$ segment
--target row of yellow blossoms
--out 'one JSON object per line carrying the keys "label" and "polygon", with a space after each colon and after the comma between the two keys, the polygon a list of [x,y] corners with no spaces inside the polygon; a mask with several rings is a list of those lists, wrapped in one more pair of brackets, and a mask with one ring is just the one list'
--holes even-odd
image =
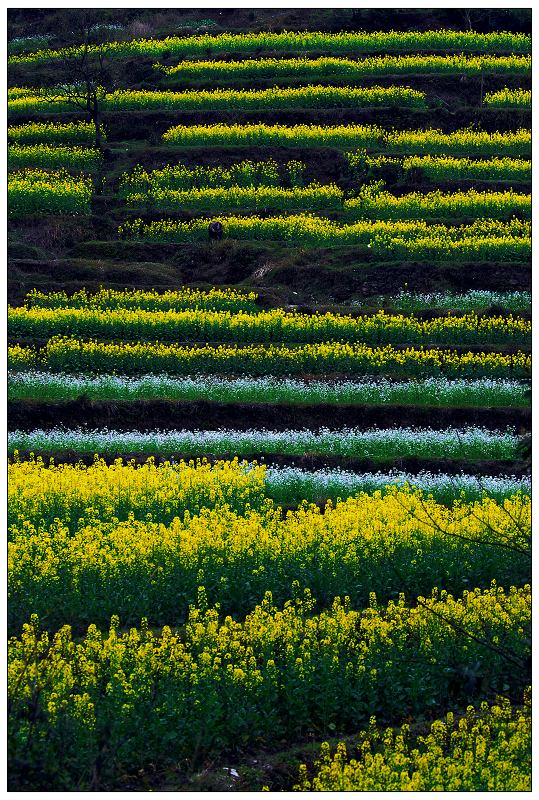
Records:
{"label": "row of yellow blossoms", "polygon": [[[291,160],[280,166],[274,159],[267,159],[262,161],[243,160],[228,167],[189,167],[182,163],[170,164],[160,169],[148,171],[141,165],[137,165],[129,172],[123,173],[120,177],[118,192],[119,196],[144,195],[160,190],[187,191],[193,189],[201,189],[241,187],[273,187],[284,186],[292,188],[305,186],[304,172],[305,164],[296,160]],[[386,171],[389,165],[402,171],[402,177],[407,177],[409,173],[420,171],[422,177],[431,180],[458,180],[475,178],[490,181],[531,181],[531,161],[507,158],[474,159],[443,156],[413,156],[400,158],[388,156],[368,156],[366,151],[357,150],[345,154],[349,164],[351,176],[363,182],[369,171],[374,177],[378,172]]]}
{"label": "row of yellow blossoms", "polygon": [[[148,57],[179,56],[183,58],[202,57],[221,54],[236,53],[243,55],[275,52],[280,54],[321,52],[330,54],[353,53],[413,52],[417,50],[492,53],[531,53],[531,38],[528,34],[503,32],[480,33],[473,31],[442,30],[408,31],[349,32],[333,33],[310,31],[285,31],[281,33],[267,32],[234,34],[222,33],[215,36],[207,34],[184,37],[167,37],[163,39],[134,39],[130,41],[116,41],[87,47],[88,54],[106,53],[109,58],[129,57],[138,55]],[[48,62],[82,53],[82,45],[57,50],[45,49],[36,52],[10,56],[8,64],[32,64]]]}
{"label": "row of yellow blossoms", "polygon": [[38,169],[28,169],[9,173],[8,178],[8,203],[9,215],[20,216],[36,214],[89,214],[91,210],[90,204],[93,191],[93,185],[92,180],[81,175],[74,176],[65,170],[54,171],[50,172]]}
{"label": "row of yellow blossoms", "polygon": [[509,700],[500,696],[491,704],[485,701],[478,707],[468,705],[465,716],[449,711],[444,719],[436,720],[426,735],[416,735],[408,723],[397,730],[380,728],[373,717],[367,730],[362,733],[348,752],[345,742],[339,742],[333,756],[329,743],[324,743],[312,779],[305,764],[300,769],[300,782],[294,789],[301,791],[399,791],[431,792],[438,791],[531,792],[531,693],[529,688],[525,691],[523,706],[512,706]]}
{"label": "row of yellow blossoms", "polygon": [[363,185],[357,197],[344,200],[343,211],[353,218],[372,218],[378,220],[389,219],[414,219],[423,220],[437,218],[481,217],[495,219],[510,219],[516,215],[522,218],[531,218],[531,195],[515,192],[511,189],[507,191],[479,191],[475,189],[453,192],[443,192],[439,190],[427,193],[417,192],[407,193],[397,196],[379,188],[379,183]]}
{"label": "row of yellow blossoms", "polygon": [[[276,240],[294,246],[323,247],[357,245],[364,245],[367,253],[381,260],[408,258],[424,260],[474,260],[478,258],[492,260],[528,260],[531,252],[530,222],[515,219],[505,222],[489,219],[480,219],[469,225],[453,226],[430,224],[423,220],[398,221],[390,220],[373,221],[365,220],[347,225],[309,214],[290,214],[285,216],[258,217],[226,216],[220,218],[225,236],[241,240]],[[176,243],[207,240],[209,223],[216,220],[209,218],[183,222],[173,219],[162,219],[146,223],[142,218],[127,221],[118,228],[119,237],[161,243]]]}
{"label": "row of yellow blossoms", "polygon": [[187,209],[193,213],[261,210],[321,211],[330,210],[343,211],[346,220],[366,219],[381,220],[484,218],[509,220],[516,215],[522,218],[531,218],[531,195],[512,191],[478,191],[474,189],[449,193],[438,191],[427,193],[414,192],[396,196],[386,191],[380,191],[377,184],[363,186],[358,197],[346,199],[344,191],[334,183],[323,185],[315,182],[306,186],[289,188],[258,186],[243,187],[239,186],[194,188],[181,190],[166,187],[152,188],[126,194],[126,203],[132,207],[146,206],[153,210],[176,211]]}
{"label": "row of yellow blossoms", "polygon": [[122,521],[115,514],[88,504],[83,517],[36,522],[35,509],[9,526],[8,567],[10,629],[16,631],[32,612],[47,620],[48,627],[60,626],[66,618],[79,630],[91,622],[106,626],[112,614],[118,614],[126,626],[147,617],[150,625],[183,624],[201,582],[207,586],[211,603],[219,603],[224,612],[243,617],[268,589],[278,603],[287,599],[293,580],[308,583],[324,607],[338,592],[349,595],[354,606],[366,607],[372,587],[380,587],[380,598],[386,601],[405,589],[410,596],[428,592],[437,581],[454,593],[473,585],[488,585],[493,576],[501,584],[526,582],[531,580],[531,498],[519,495],[497,502],[489,497],[473,503],[456,502],[449,508],[418,492],[389,486],[386,492],[363,493],[333,505],[329,501],[324,510],[306,503],[284,517],[280,507],[265,499],[258,510],[246,508],[240,516],[226,505],[203,509],[194,517],[187,510],[167,524],[143,517],[135,502]]}
{"label": "row of yellow blossoms", "polygon": [[[27,145],[35,144],[90,145],[94,144],[96,131],[94,123],[80,122],[61,123],[49,122],[39,123],[34,122],[8,127],[8,140],[10,144]],[[101,125],[101,137],[105,140],[105,130]],[[26,90],[29,92],[34,90]]]}
{"label": "row of yellow blossoms", "polygon": [[289,126],[284,125],[215,123],[208,125],[177,125],[166,131],[162,136],[164,143],[176,146],[265,146],[359,148],[393,153],[437,155],[484,156],[531,158],[531,131],[522,128],[515,131],[495,132],[490,133],[469,128],[446,133],[436,129],[414,130],[389,130],[371,125],[347,125],[323,126],[314,124]]}
{"label": "row of yellow blossoms", "polygon": [[94,340],[84,341],[70,337],[54,337],[42,348],[15,345],[8,348],[8,367],[14,371],[40,368],[63,372],[104,372],[176,374],[211,373],[258,375],[324,374],[417,376],[442,375],[449,377],[473,377],[477,376],[527,378],[531,368],[531,356],[524,352],[505,354],[493,352],[483,353],[459,353],[450,350],[413,348],[397,349],[391,345],[372,347],[361,343],[353,344],[334,342],[287,347],[283,345],[253,345],[183,346],[161,343],[105,343]]}
{"label": "row of yellow blossoms", "polygon": [[131,340],[150,339],[169,341],[220,342],[327,342],[333,339],[343,342],[373,344],[389,343],[406,344],[430,342],[444,344],[473,345],[503,343],[530,344],[531,322],[518,317],[480,316],[473,312],[460,316],[441,316],[428,320],[402,314],[391,315],[381,310],[375,314],[356,317],[331,313],[304,314],[275,309],[253,313],[238,311],[197,309],[152,311],[142,309],[56,308],[27,308],[23,306],[8,308],[8,330],[11,337],[44,339],[57,335]]}
{"label": "row of yellow blossoms", "polygon": [[[460,599],[438,589],[408,607],[403,596],[383,607],[372,594],[369,609],[353,611],[348,598],[336,598],[330,608],[316,614],[311,591],[292,586],[296,598],[278,609],[270,593],[240,622],[209,607],[205,590],[199,587],[197,607],[191,607],[187,623],[177,634],[168,627],[154,634],[146,623],[121,634],[118,617],[113,618],[108,635],[92,624],[83,638],[74,639],[69,625],[52,635],[41,631],[35,615],[19,637],[10,639],[8,668],[10,765],[12,776],[28,778],[28,762],[41,764],[34,788],[90,788],[97,770],[103,783],[140,768],[140,764],[176,763],[188,757],[192,768],[223,752],[255,741],[263,748],[281,738],[354,731],[375,713],[394,720],[424,712],[425,707],[446,707],[450,686],[456,703],[469,702],[465,682],[454,678],[481,663],[481,674],[492,691],[519,691],[527,680],[526,663],[530,655],[531,586],[503,588],[493,583],[490,589],[466,591]],[[102,759],[103,752],[114,751],[114,759]]]}
{"label": "row of yellow blossoms", "polygon": [[226,167],[218,166],[188,166],[183,163],[168,164],[161,168],[148,171],[139,163],[130,171],[121,174],[119,181],[118,192],[120,198],[135,194],[144,194],[158,189],[179,190],[214,188],[249,187],[271,187],[286,186],[292,188],[304,186],[305,163],[292,159],[280,165],[275,159],[268,158],[263,160],[244,159]]}
{"label": "row of yellow blossoms", "polygon": [[[225,287],[215,287],[200,289],[183,285],[177,289],[160,290],[146,289],[119,290],[102,287],[98,291],[89,292],[84,288],[69,294],[63,291],[48,292],[32,289],[24,298],[24,305],[29,308],[41,308],[58,309],[65,308],[88,309],[140,309],[148,311],[181,311],[191,309],[238,312],[243,311],[254,313],[263,309],[256,292]],[[377,296],[376,300],[379,305],[408,312],[435,310],[439,313],[458,310],[473,311],[480,308],[484,314],[492,307],[503,308],[514,313],[527,313],[531,300],[529,292],[497,292],[473,290],[463,293],[446,292],[421,294],[406,292],[401,289],[398,294]],[[366,302],[354,301],[351,305],[358,309],[374,306],[372,301]]]}
{"label": "row of yellow blossoms", "polygon": [[254,312],[258,310],[256,302],[258,295],[252,291],[234,289],[226,287],[212,287],[207,290],[183,286],[177,290],[167,290],[159,292],[154,289],[117,290],[103,287],[90,295],[84,288],[69,295],[63,291],[46,293],[34,289],[27,294],[25,301],[26,307],[55,309],[70,308],[114,310],[121,309],[139,309],[149,311],[179,311],[191,309],[239,312],[239,311]]}
{"label": "row of yellow blossoms", "polygon": [[[488,497],[502,505],[510,498],[530,495],[527,481],[486,479],[475,480],[469,476],[462,476],[463,480],[452,480],[451,476],[422,474],[414,475],[370,473],[358,474],[335,471],[304,472],[292,469],[272,469],[254,462],[216,461],[210,465],[206,460],[155,463],[153,457],[140,464],[120,459],[108,464],[97,456],[88,467],[83,462],[55,465],[52,459],[47,465],[40,457],[22,461],[16,452],[8,467],[8,526],[29,523],[34,526],[50,525],[58,519],[74,533],[81,519],[105,519],[152,521],[170,525],[176,517],[183,518],[185,513],[199,514],[203,508],[225,505],[238,515],[246,514],[249,509],[262,512],[269,496],[281,505],[296,506],[309,496],[316,503],[331,497],[335,500],[357,494],[391,493],[396,485],[421,485],[424,498],[432,496],[450,508],[457,498],[472,503]],[[525,518],[514,521],[516,527],[525,528]]]}
{"label": "row of yellow blossoms", "polygon": [[169,78],[205,80],[260,78],[276,80],[289,78],[307,80],[325,80],[402,75],[434,74],[443,75],[474,75],[491,74],[529,77],[531,73],[531,56],[513,54],[508,56],[425,55],[393,55],[376,56],[360,59],[323,57],[314,59],[302,58],[265,58],[221,61],[213,60],[181,61],[178,65],[158,64],[153,65]]}
{"label": "row of yellow blossoms", "polygon": [[204,460],[156,464],[151,457],[144,464],[124,463],[119,459],[108,465],[102,460],[97,460],[89,466],[83,464],[45,463],[41,458],[26,460],[16,459],[8,465],[8,526],[29,523],[37,527],[40,523],[50,525],[58,519],[74,533],[80,519],[96,518],[125,520],[129,518],[162,522],[167,525],[187,512],[197,514],[204,508],[225,505],[238,514],[246,513],[249,508],[262,510],[266,499],[266,467],[261,465],[240,463],[237,459],[210,464]]}
{"label": "row of yellow blossoms", "polygon": [[36,144],[24,145],[14,144],[8,147],[8,169],[20,169],[29,167],[47,170],[63,168],[74,171],[92,172],[98,169],[104,159],[100,150],[88,147],[60,145],[56,144]]}
{"label": "row of yellow blossoms", "polygon": [[[193,146],[224,145],[256,146],[273,145],[296,147],[310,147],[367,148],[371,150],[383,150],[395,153],[404,153],[469,157],[473,156],[527,158],[531,157],[531,132],[525,129],[490,133],[469,128],[446,133],[436,129],[416,130],[389,130],[370,125],[339,125],[335,126],[301,125],[294,126],[257,124],[231,125],[218,123],[211,125],[174,126],[163,135],[165,143]],[[25,124],[9,126],[8,131],[9,141],[21,144],[48,143],[79,144],[92,144],[95,140],[95,127],[92,123],[74,122],[63,124],[51,122],[30,122]],[[105,131],[101,125],[101,136],[105,138]]]}
{"label": "row of yellow blossoms", "polygon": [[[368,107],[405,107],[426,110],[425,93],[411,88],[398,86],[357,88],[314,85],[297,88],[278,88],[242,90],[225,89],[186,91],[181,92],[138,90],[117,90],[103,96],[101,104],[103,112],[159,110],[251,110],[343,107],[347,108]],[[65,97],[63,90],[46,89],[37,91],[33,96],[25,95],[8,101],[8,114],[25,114],[70,112],[74,110],[73,102]]]}
{"label": "row of yellow blossoms", "polygon": [[448,156],[410,156],[401,158],[388,156],[367,156],[366,151],[355,151],[346,154],[353,172],[359,177],[364,177],[368,170],[371,176],[376,176],[378,170],[386,172],[389,165],[399,168],[403,173],[403,177],[420,171],[421,177],[434,181],[473,179],[492,181],[531,181],[531,161],[505,157],[501,158],[495,157],[488,159],[460,158]]}
{"label": "row of yellow blossoms", "polygon": [[512,89],[504,88],[504,89],[485,94],[484,101],[485,106],[493,108],[510,108],[531,109],[531,91],[522,89]]}

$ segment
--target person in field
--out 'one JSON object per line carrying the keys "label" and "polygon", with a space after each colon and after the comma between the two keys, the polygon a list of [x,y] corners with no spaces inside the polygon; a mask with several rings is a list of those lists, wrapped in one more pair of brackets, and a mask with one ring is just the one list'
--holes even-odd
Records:
{"label": "person in field", "polygon": [[221,240],[223,235],[223,228],[222,224],[218,221],[214,221],[209,224],[208,229],[208,234],[210,242],[214,240]]}

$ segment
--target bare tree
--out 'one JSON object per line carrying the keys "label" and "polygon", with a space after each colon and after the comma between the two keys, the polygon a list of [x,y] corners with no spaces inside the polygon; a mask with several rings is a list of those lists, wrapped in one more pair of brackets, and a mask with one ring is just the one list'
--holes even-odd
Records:
{"label": "bare tree", "polygon": [[55,86],[45,89],[43,93],[46,101],[53,103],[66,103],[87,113],[95,126],[95,148],[103,149],[101,132],[102,104],[104,99],[115,87],[107,57],[108,51],[108,26],[102,24],[98,9],[83,9],[74,16],[68,14],[65,19],[65,25],[69,27],[69,34],[75,38],[77,44],[64,49],[61,56],[54,63]]}

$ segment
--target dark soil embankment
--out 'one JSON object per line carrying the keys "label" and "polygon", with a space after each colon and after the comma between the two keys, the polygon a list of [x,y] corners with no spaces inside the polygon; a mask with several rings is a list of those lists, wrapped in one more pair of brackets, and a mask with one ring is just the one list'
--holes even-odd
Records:
{"label": "dark soil embankment", "polygon": [[[531,111],[516,109],[491,109],[476,105],[451,107],[451,103],[439,100],[429,108],[421,109],[400,107],[330,108],[277,110],[265,109],[242,111],[232,109],[207,111],[197,110],[188,111],[172,110],[168,111],[139,109],[130,111],[103,112],[103,120],[109,141],[114,142],[145,139],[154,144],[160,143],[162,135],[171,127],[181,125],[238,124],[239,118],[244,125],[250,124],[283,125],[311,124],[327,126],[354,124],[379,126],[383,128],[416,129],[439,128],[448,133],[471,124],[478,125],[484,130],[490,132],[501,130],[508,131],[531,126]],[[39,113],[39,120],[63,123],[87,118],[83,111],[58,113]],[[9,124],[20,124],[29,118],[29,114],[13,114],[9,116]]]}
{"label": "dark soil embankment", "polygon": [[531,429],[531,412],[529,408],[446,408],[411,406],[362,406],[258,404],[233,404],[206,402],[152,401],[93,401],[83,396],[77,400],[59,403],[42,403],[35,401],[11,401],[8,405],[8,426],[10,430],[18,429],[27,430],[60,426],[97,428],[102,427],[121,430],[132,430],[140,427],[143,420],[144,427],[164,430],[181,429],[210,429],[229,428],[243,430],[264,428],[274,430],[306,428],[317,429],[329,426],[333,429],[344,427],[356,427],[362,429],[374,427],[430,427],[436,429],[474,425],[492,429],[516,427],[519,433],[524,433]]}
{"label": "dark soil embankment", "polygon": [[[171,35],[200,33],[200,28],[214,35],[224,32],[295,31],[322,31],[334,32],[363,30],[373,32],[387,29],[389,21],[394,30],[434,30],[438,29],[471,30],[486,33],[497,30],[529,33],[531,22],[531,8],[472,9],[446,8],[392,8],[390,21],[386,8],[309,8],[306,14],[305,8],[206,8],[195,10],[191,8],[132,8],[103,8],[100,13],[104,22],[122,25],[128,34],[161,38]],[[10,8],[8,20],[8,39],[36,33],[50,33],[58,37],[58,45],[64,46],[79,41],[75,25],[71,28],[67,25],[65,9],[49,8]],[[77,21],[78,9],[72,9],[73,16]]]}
{"label": "dark soil embankment", "polygon": [[73,291],[85,287],[91,292],[104,283],[112,288],[177,288],[184,284],[232,285],[241,283],[241,288],[257,290],[268,305],[303,305],[340,303],[383,295],[397,294],[402,288],[412,292],[463,292],[473,289],[500,291],[531,290],[531,273],[528,262],[459,262],[375,261],[367,247],[343,247],[311,249],[285,246],[277,242],[243,242],[228,240],[212,245],[205,243],[166,245],[118,241],[102,242],[90,241],[62,248],[54,259],[46,258],[43,247],[46,243],[27,225],[28,238],[33,236],[34,244],[12,246],[9,267],[8,296],[10,303],[19,303],[32,288],[48,291]]}
{"label": "dark soil embankment", "polygon": [[[365,459],[346,458],[338,456],[325,456],[314,455],[292,456],[260,455],[255,452],[239,460],[253,461],[270,466],[287,467],[296,467],[308,471],[328,469],[339,469],[352,472],[365,473],[393,470],[414,474],[425,471],[456,476],[463,473],[475,476],[510,476],[522,477],[530,474],[529,464],[519,461],[482,461],[435,459],[403,458],[382,462]],[[141,455],[137,452],[119,452],[115,454],[103,456],[104,461],[110,464],[120,457],[125,461],[133,461],[137,464],[144,464],[151,456],[157,464],[171,460],[175,462],[192,460],[194,455],[178,452],[171,456],[163,456],[158,453]],[[42,456],[47,462],[51,458],[56,463],[75,464],[81,462],[91,466],[95,460],[94,454],[82,454],[76,450],[42,451],[36,449],[32,451],[35,456]],[[235,458],[235,453],[200,456],[210,463]],[[26,461],[30,456],[30,452],[19,451],[19,458]]]}

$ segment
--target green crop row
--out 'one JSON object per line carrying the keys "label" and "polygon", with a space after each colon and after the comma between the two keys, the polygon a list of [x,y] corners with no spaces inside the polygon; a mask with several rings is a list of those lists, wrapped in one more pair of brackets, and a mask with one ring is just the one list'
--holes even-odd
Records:
{"label": "green crop row", "polygon": [[[219,89],[208,91],[202,90],[178,92],[135,90],[117,90],[103,97],[101,105],[103,112],[159,110],[251,110],[308,108],[313,109],[339,107],[351,108],[364,107],[402,107],[426,109],[424,93],[410,88],[397,86],[357,88],[347,87],[307,86],[298,88],[274,88],[259,90],[245,90]],[[73,103],[61,93],[55,94],[47,89],[43,92],[8,100],[8,113],[19,114],[56,113],[74,110]]]}
{"label": "green crop row", "polygon": [[[104,52],[111,58],[125,58],[139,56],[158,58],[179,56],[183,58],[215,56],[220,54],[237,53],[242,55],[275,52],[280,54],[324,52],[330,54],[353,53],[413,52],[417,50],[490,53],[531,53],[531,36],[522,33],[494,32],[485,34],[472,31],[433,30],[427,31],[394,31],[330,33],[313,31],[273,33],[265,31],[258,33],[237,34],[225,33],[214,36],[207,34],[183,37],[168,37],[164,39],[143,39],[120,42],[112,42],[101,45],[90,45],[88,51],[90,56]],[[45,63],[82,53],[82,46],[57,50],[45,49],[24,55],[10,56],[8,64],[28,64]]]}
{"label": "green crop row", "polygon": [[23,145],[13,144],[8,149],[8,169],[37,168],[46,170],[62,168],[75,171],[92,172],[98,169],[102,163],[103,157],[101,151],[87,147],[39,144],[35,145]]}
{"label": "green crop row", "polygon": [[397,197],[381,189],[378,184],[364,184],[357,198],[345,199],[344,191],[335,184],[321,185],[315,182],[304,187],[285,188],[270,186],[234,186],[190,189],[184,190],[147,186],[146,190],[126,194],[126,202],[129,207],[163,211],[177,211],[186,209],[193,213],[271,210],[276,211],[318,211],[343,210],[347,219],[355,220],[365,218],[398,220],[403,219],[457,219],[461,217],[473,218],[510,219],[516,215],[529,219],[531,215],[531,195],[512,191],[501,192],[478,191],[472,188],[466,192],[443,193],[439,191],[426,194],[415,192]]}
{"label": "green crop row", "polygon": [[36,91],[36,87],[16,86],[11,86],[7,88],[8,100],[14,100],[22,97],[35,95]]}
{"label": "green crop row", "polygon": [[343,209],[343,192],[336,184],[324,185],[314,183],[304,187],[296,188],[268,187],[264,186],[244,187],[238,186],[182,190],[166,189],[151,189],[144,193],[133,193],[126,196],[127,206],[132,209],[145,209],[163,211],[177,211],[185,209],[193,213],[215,212],[270,211],[338,211]]}
{"label": "green crop row", "polygon": [[427,193],[414,192],[397,196],[381,189],[378,184],[363,184],[358,197],[349,199],[343,202],[343,209],[347,215],[355,219],[368,218],[383,220],[415,219],[420,220],[467,217],[471,218],[510,219],[516,215],[522,218],[531,219],[531,195],[510,190],[502,192],[480,191],[473,189],[449,193],[438,191]]}
{"label": "green crop row", "polygon": [[140,432],[136,430],[126,432],[108,429],[88,431],[80,429],[53,428],[46,430],[39,429],[28,431],[15,430],[8,433],[8,452],[68,454],[74,452],[82,456],[97,454],[107,458],[130,454],[141,456],[158,455],[165,458],[181,456],[187,458],[207,456],[252,458],[262,456],[300,456],[305,455],[336,456],[371,461],[377,464],[391,464],[400,459],[478,461],[516,461],[521,440],[512,433],[493,432],[479,428],[437,430],[414,428],[373,429],[364,431],[352,428],[336,430],[322,429],[316,432],[307,429],[278,431],[264,430],[181,430]]}
{"label": "green crop row", "polygon": [[115,344],[58,337],[49,340],[43,349],[15,345],[8,348],[8,366],[14,370],[45,369],[55,372],[110,373],[115,371],[127,374],[162,374],[181,375],[198,373],[207,374],[262,375],[344,374],[348,376],[385,375],[400,377],[476,377],[529,378],[531,363],[530,355],[520,351],[512,354],[471,352],[460,354],[450,350],[412,348],[396,349],[390,345],[374,348],[361,344],[352,345],[335,342],[287,347],[283,345],[252,345],[186,346],[158,343],[121,343]]}
{"label": "green crop row", "polygon": [[[95,127],[94,123],[78,122],[72,122],[63,124],[50,122],[44,123],[30,122],[25,124],[8,127],[8,140],[10,144],[27,145],[33,144],[74,145],[93,145],[95,141]],[[106,138],[105,129],[100,126],[102,140]]]}
{"label": "green crop row", "polygon": [[401,158],[384,156],[369,157],[364,150],[345,154],[354,175],[361,179],[368,175],[383,174],[389,167],[397,170],[405,177],[419,173],[424,178],[435,181],[469,180],[508,181],[531,181],[531,161],[506,157],[485,159],[458,158],[446,156],[413,156]]}
{"label": "green crop row", "polygon": [[46,48],[53,37],[51,34],[35,34],[37,35],[21,36],[9,39],[7,45],[8,53],[11,55],[34,51]]}
{"label": "green crop row", "polygon": [[[424,221],[363,221],[348,225],[341,225],[324,218],[304,214],[279,217],[224,217],[220,219],[225,237],[241,240],[274,240],[296,246],[323,247],[345,245],[363,245],[371,249],[371,255],[383,260],[409,258],[421,260],[456,260],[465,261],[478,258],[489,260],[529,260],[531,247],[529,223],[522,223],[515,219],[505,223],[494,220],[477,220],[473,225],[453,227],[441,225],[429,225]],[[122,238],[161,243],[174,243],[198,241],[207,241],[210,219],[196,219],[188,222],[166,219],[145,223],[141,218],[125,222],[117,231]]]}
{"label": "green crop row", "polygon": [[446,134],[438,130],[385,130],[375,126],[353,125],[323,126],[313,124],[295,126],[256,124],[217,124],[208,125],[176,125],[163,134],[163,142],[177,146],[281,146],[304,147],[365,148],[376,151],[385,150],[395,153],[432,155],[483,156],[531,158],[531,132],[521,128],[515,132],[491,133],[469,129],[460,130]]}
{"label": "green crop row", "polygon": [[8,208],[10,216],[18,216],[52,214],[89,214],[91,210],[90,206],[93,190],[93,184],[91,179],[80,176],[75,177],[64,171],[49,172],[37,169],[28,169],[9,173],[8,178]]}
{"label": "green crop row", "polygon": [[156,68],[164,73],[168,79],[183,81],[189,79],[201,81],[205,80],[266,78],[274,80],[291,78],[305,80],[355,79],[359,78],[401,75],[487,75],[507,75],[528,77],[531,73],[531,56],[468,56],[462,55],[427,56],[414,54],[402,56],[375,56],[359,60],[326,57],[314,59],[300,58],[267,58],[220,61],[216,60],[183,61],[176,65],[156,64]]}
{"label": "green crop row", "polygon": [[240,312],[238,311],[255,312],[259,309],[256,303],[257,293],[221,287],[214,287],[208,290],[193,289],[183,285],[179,290],[172,290],[161,292],[154,290],[118,290],[103,288],[90,295],[84,288],[69,295],[64,292],[43,293],[37,290],[29,291],[24,303],[30,308],[58,309],[69,308],[115,310],[120,309],[139,309],[149,311],[179,311],[191,309]]}
{"label": "green crop row", "polygon": [[[383,295],[378,297],[375,302],[389,309],[412,313],[417,311],[434,310],[446,310],[456,312],[478,312],[493,313],[489,310],[494,308],[515,314],[529,314],[531,309],[531,293],[526,291],[496,292],[485,290],[470,290],[465,293],[438,292],[432,293],[414,293],[401,289],[397,295]],[[351,305],[355,307],[361,307],[365,305],[364,301],[354,301]]]}
{"label": "green crop row", "polygon": [[28,308],[24,307],[8,307],[8,332],[12,338],[42,339],[57,335],[136,341],[147,340],[210,342],[246,342],[253,343],[292,342],[327,342],[334,339],[340,342],[372,344],[444,344],[477,345],[511,344],[526,346],[531,345],[531,323],[523,318],[478,316],[473,312],[463,316],[446,315],[425,321],[413,316],[391,315],[381,310],[375,314],[355,317],[329,313],[312,315],[286,311],[282,309],[262,310],[257,313],[189,309],[182,311],[148,311],[143,309],[57,308]]}
{"label": "green crop row", "polygon": [[102,402],[134,402],[139,401],[198,402],[203,401],[229,404],[326,405],[387,405],[467,408],[496,407],[529,408],[526,385],[518,381],[501,379],[451,380],[442,377],[420,380],[395,382],[382,379],[367,379],[363,381],[321,381],[267,377],[257,378],[240,377],[227,379],[216,375],[173,378],[165,375],[147,375],[137,378],[106,374],[95,376],[30,371],[9,373],[8,400],[13,401],[50,403],[76,400],[83,396],[90,400]]}
{"label": "green crop row", "polygon": [[145,193],[157,190],[167,190],[184,191],[193,189],[245,187],[277,187],[283,185],[296,188],[304,185],[303,175],[305,167],[303,163],[295,160],[288,161],[284,167],[280,169],[276,161],[269,159],[263,161],[244,160],[226,168],[217,166],[207,167],[198,166],[190,168],[181,163],[148,172],[139,164],[131,172],[123,173],[120,178],[118,193],[122,197],[138,193]]}
{"label": "green crop row", "polygon": [[[260,310],[257,293],[215,286],[207,290],[182,287],[177,290],[119,290],[104,288],[89,294],[85,288],[69,295],[63,291],[47,293],[34,289],[27,294],[24,303],[28,308],[43,308],[56,309],[67,308],[90,309],[140,309],[148,311],[179,311],[194,309],[237,312],[241,311],[255,313]],[[401,289],[397,295],[381,295],[375,300],[351,302],[352,306],[360,308],[378,303],[377,307],[408,312],[427,310],[431,308],[462,312],[487,311],[492,307],[516,314],[528,314],[531,306],[531,294],[525,291],[497,292],[482,290],[471,290],[465,293],[429,293],[415,294]]]}
{"label": "green crop row", "polygon": [[[176,765],[186,758],[194,769],[220,754],[255,741],[263,748],[282,738],[304,736],[314,729],[326,736],[331,730],[353,731],[375,713],[394,720],[446,704],[456,670],[473,670],[478,662],[491,691],[521,691],[526,675],[523,664],[530,655],[531,587],[466,591],[461,599],[437,590],[409,607],[402,598],[383,607],[372,596],[370,609],[353,611],[347,598],[336,598],[330,609],[314,614],[315,599],[297,583],[291,588],[297,598],[277,608],[270,593],[240,622],[220,617],[218,609],[210,608],[202,585],[183,631],[175,633],[168,627],[153,633],[145,619],[140,628],[121,633],[118,616],[113,617],[108,634],[91,625],[83,638],[74,638],[69,625],[52,634],[42,631],[35,615],[9,643],[8,679],[10,762],[11,775],[28,780],[28,762],[41,764],[31,778],[33,789],[93,788],[97,768],[102,784],[132,772],[143,764]],[[469,702],[464,680],[454,696],[457,702]],[[102,759],[103,752],[114,752],[114,759]]]}

